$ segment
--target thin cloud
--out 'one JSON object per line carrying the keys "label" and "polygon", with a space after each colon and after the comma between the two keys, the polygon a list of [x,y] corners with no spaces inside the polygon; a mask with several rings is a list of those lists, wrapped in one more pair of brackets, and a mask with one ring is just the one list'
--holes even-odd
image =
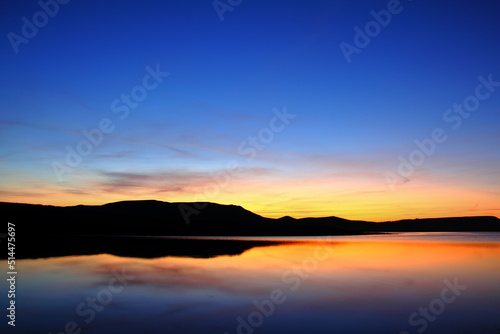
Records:
{"label": "thin cloud", "polygon": [[0,196],[3,197],[42,197],[46,196],[46,194],[29,191],[6,190],[0,190]]}
{"label": "thin cloud", "polygon": [[[145,190],[155,193],[166,193],[170,192],[177,193],[195,192],[206,185],[216,183],[217,175],[228,174],[226,170],[215,170],[211,172],[206,172],[182,170],[175,170],[173,171],[158,171],[124,172],[98,171],[98,175],[99,181],[95,181],[93,187],[107,193],[130,194],[130,192],[140,192]],[[230,176],[235,179],[248,178],[250,179],[258,177],[272,175],[278,171],[268,168],[242,168],[238,176]]]}

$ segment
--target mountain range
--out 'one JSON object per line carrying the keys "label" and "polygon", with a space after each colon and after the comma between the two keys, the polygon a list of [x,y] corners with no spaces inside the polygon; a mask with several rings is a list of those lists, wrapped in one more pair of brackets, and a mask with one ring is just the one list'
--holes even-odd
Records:
{"label": "mountain range", "polygon": [[[225,254],[230,255],[239,254],[247,249],[260,245],[272,244],[272,241],[243,240],[235,241],[178,239],[169,237],[196,236],[202,237],[213,236],[306,236],[351,235],[391,232],[450,232],[459,231],[476,232],[483,231],[500,232],[500,219],[492,216],[452,217],[375,222],[343,219],[338,217],[303,218],[297,219],[287,216],[276,219],[263,217],[236,205],[224,205],[213,203],[173,203],[151,200],[143,201],[125,201],[105,204],[100,206],[80,205],[66,207],[0,202],[0,210],[5,226],[8,221],[15,225],[16,251],[16,258],[31,258],[72,255],[85,255],[107,253],[123,256],[149,257],[174,256],[209,257]],[[2,252],[0,258],[6,258],[6,253]],[[0,238],[1,243],[6,235],[2,234]],[[144,235],[153,238],[139,238]]]}
{"label": "mountain range", "polygon": [[151,236],[300,236],[360,234],[378,232],[421,232],[444,231],[500,231],[500,218],[491,216],[453,217],[403,220],[384,222],[375,222],[343,219],[338,217],[304,218],[296,219],[288,216],[277,219],[263,217],[236,205],[224,205],[213,203],[174,203],[151,200],[143,201],[124,201],[95,206],[83,205],[63,207],[0,202],[0,211],[5,220],[16,224],[16,231],[25,235],[101,235],[114,236],[118,235]]}

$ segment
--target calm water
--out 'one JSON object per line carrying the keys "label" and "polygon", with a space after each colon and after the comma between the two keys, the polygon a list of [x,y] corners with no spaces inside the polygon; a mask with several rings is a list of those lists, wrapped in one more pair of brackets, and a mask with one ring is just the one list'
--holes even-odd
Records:
{"label": "calm water", "polygon": [[295,242],[252,248],[239,255],[208,258],[168,257],[149,259],[118,257],[106,254],[18,261],[16,333],[25,333],[240,333],[500,333],[500,323],[500,233],[413,233],[409,234],[354,237],[300,238]]}

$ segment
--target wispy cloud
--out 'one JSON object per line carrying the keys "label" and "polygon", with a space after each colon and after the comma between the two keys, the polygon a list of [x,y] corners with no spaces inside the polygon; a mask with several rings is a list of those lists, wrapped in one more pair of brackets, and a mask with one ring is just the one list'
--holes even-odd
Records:
{"label": "wispy cloud", "polygon": [[[156,194],[169,193],[195,193],[205,186],[216,182],[215,177],[225,172],[225,170],[214,170],[209,172],[182,170],[160,171],[115,172],[102,170],[97,172],[98,180],[93,182],[93,188],[107,193],[120,194],[130,194],[136,192],[148,191]],[[233,177],[238,179],[245,178],[245,179],[271,175],[278,171],[267,168],[242,168],[238,177]]]}
{"label": "wispy cloud", "polygon": [[5,190],[6,189],[0,189],[0,197],[10,198],[11,197],[42,197],[46,195],[46,194],[39,192],[34,191],[16,190],[9,189]]}

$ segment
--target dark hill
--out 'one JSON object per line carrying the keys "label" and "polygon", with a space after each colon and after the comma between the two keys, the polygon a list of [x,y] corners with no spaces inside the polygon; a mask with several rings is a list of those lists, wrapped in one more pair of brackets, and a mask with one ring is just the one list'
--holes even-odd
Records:
{"label": "dark hill", "polygon": [[[16,258],[27,258],[108,253],[125,256],[154,257],[171,255],[178,256],[207,257],[225,254],[238,254],[265,241],[228,241],[172,239],[160,238],[164,236],[300,236],[343,235],[388,232],[451,231],[500,231],[500,220],[496,217],[463,217],[407,220],[379,223],[364,221],[353,221],[335,217],[311,218],[296,219],[288,216],[277,219],[266,218],[253,213],[239,206],[210,203],[173,203],[152,201],[125,201],[96,206],[79,206],[62,207],[0,202],[0,209],[4,222],[15,223]],[[6,234],[0,234],[0,242],[4,243]],[[157,238],[136,238],[140,236],[153,236]],[[5,251],[0,258],[6,258]]]}
{"label": "dark hill", "polygon": [[[336,227],[326,221],[306,224],[299,220],[290,217],[284,220],[265,218],[236,205],[223,205],[212,203],[172,203],[156,201],[125,201],[96,206],[79,206],[62,207],[9,203],[0,203],[0,210],[7,221],[16,222],[17,231],[25,235],[104,235],[111,236],[115,235],[182,236],[255,236],[278,235],[315,235],[355,233],[360,231],[347,232],[343,227]],[[345,222],[349,221],[340,219]]]}
{"label": "dark hill", "polygon": [[111,236],[115,235],[182,236],[291,236],[355,234],[375,232],[420,231],[500,231],[500,220],[496,217],[457,217],[405,220],[379,223],[364,221],[355,221],[334,217],[308,218],[297,219],[287,216],[277,219],[266,218],[234,205],[223,205],[212,203],[174,203],[149,200],[145,201],[125,201],[105,204],[100,206],[86,206],[82,205],[63,207],[0,202],[0,211],[5,220],[16,224],[16,231],[24,235],[102,235]]}

